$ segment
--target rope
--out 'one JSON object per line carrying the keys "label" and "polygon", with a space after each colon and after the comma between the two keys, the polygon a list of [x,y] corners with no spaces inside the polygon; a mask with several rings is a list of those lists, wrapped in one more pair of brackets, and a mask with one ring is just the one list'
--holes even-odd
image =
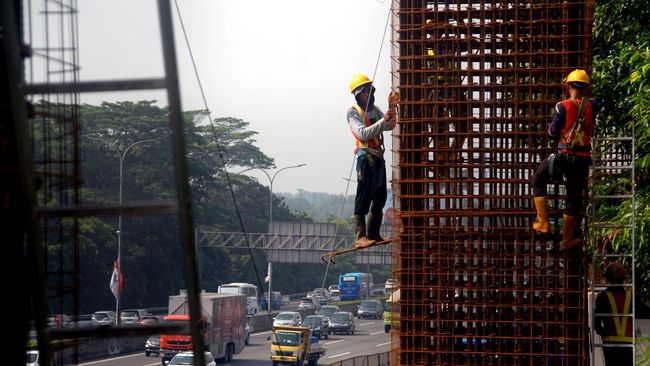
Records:
{"label": "rope", "polygon": [[[262,289],[264,288],[262,284],[261,278],[254,259],[248,235],[246,233],[240,209],[236,198],[231,180],[227,168],[223,154],[223,149],[217,141],[217,153],[225,174],[226,179],[230,194],[232,198],[241,232],[244,234],[245,242],[258,285]],[[174,0],[175,5],[183,34],[193,67],[195,76],[197,80],[205,109],[209,119],[212,132],[216,142],[218,135],[214,126],[210,111],[198,71],[194,56],[192,52],[178,2],[178,0]],[[271,313],[267,313],[272,324],[273,321]]]}
{"label": "rope", "polygon": [[[389,25],[392,8],[393,7],[389,6],[383,33],[381,40],[379,49],[372,77],[371,87],[373,87],[374,82],[381,57],[382,52],[384,43],[386,38],[387,30]],[[342,219],[343,211],[346,201],[352,174],[355,170],[356,156],[354,156],[352,164],[348,178],[342,203],[341,208],[338,219],[336,223],[334,236],[336,237],[338,234],[339,223]],[[321,287],[324,288],[329,270],[330,265],[330,261],[328,261],[326,267]],[[364,112],[365,112],[369,106],[370,98],[369,98],[365,105]],[[332,241],[331,252],[335,251],[335,241]],[[382,140],[382,146],[383,144],[383,138]]]}
{"label": "rope", "polygon": [[[246,245],[259,287],[263,289],[261,278],[254,259],[249,239],[244,226],[242,217],[225,161],[221,147],[217,142],[217,153],[223,167],[228,187],[234,204],[237,217],[241,231],[244,235]],[[208,117],[213,136],[217,137],[217,133],[214,126],[210,110],[208,106],[205,92],[202,85],[201,80],[193,53],[190,44],[178,2],[178,0],[174,0],[174,2],[185,41],[192,64],[194,72],[200,91],[204,107]],[[371,86],[373,86],[381,56],[389,23],[392,8],[389,7],[385,25],[375,66],[372,79]],[[355,166],[356,157],[354,157],[353,162],[348,178],[339,216],[339,221],[341,220],[353,171]],[[322,287],[324,287],[330,264],[328,261],[323,278]],[[334,236],[338,235],[338,229],[339,225],[337,220]],[[273,321],[271,313],[267,313],[271,322]],[[370,97],[364,109],[367,110],[369,103]],[[332,245],[333,252],[335,243],[333,240]]]}

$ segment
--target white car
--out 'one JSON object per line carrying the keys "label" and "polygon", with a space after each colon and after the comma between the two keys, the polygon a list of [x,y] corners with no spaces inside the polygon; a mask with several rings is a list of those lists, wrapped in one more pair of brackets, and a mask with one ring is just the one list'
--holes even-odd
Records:
{"label": "white car", "polygon": [[37,350],[27,350],[26,355],[26,366],[39,366],[40,364],[39,355],[39,351]]}
{"label": "white car", "polygon": [[385,290],[387,291],[397,289],[398,285],[398,281],[390,278],[386,280],[385,286]]}
{"label": "white car", "polygon": [[302,318],[299,312],[280,312],[274,319],[273,326],[297,326],[301,324]]}
{"label": "white car", "polygon": [[[175,355],[168,364],[169,366],[178,365],[190,366],[195,365],[193,358],[194,356],[193,352],[182,352]],[[216,366],[216,363],[211,353],[209,352],[204,352],[205,362],[205,366]]]}

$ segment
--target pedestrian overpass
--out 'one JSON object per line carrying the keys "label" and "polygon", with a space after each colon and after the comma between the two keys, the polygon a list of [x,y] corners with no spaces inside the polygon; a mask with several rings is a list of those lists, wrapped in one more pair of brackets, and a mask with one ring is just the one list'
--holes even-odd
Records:
{"label": "pedestrian overpass", "polygon": [[[267,260],[276,263],[323,263],[321,257],[331,251],[354,246],[354,235],[338,235],[336,224],[324,223],[303,223],[275,221],[270,223],[268,233],[214,232],[196,230],[196,247],[240,248],[244,250],[248,248],[267,251]],[[381,245],[347,254],[354,255],[356,264],[381,264],[388,265],[392,264],[392,245]],[[391,225],[383,225],[381,231],[382,237],[391,237]]]}

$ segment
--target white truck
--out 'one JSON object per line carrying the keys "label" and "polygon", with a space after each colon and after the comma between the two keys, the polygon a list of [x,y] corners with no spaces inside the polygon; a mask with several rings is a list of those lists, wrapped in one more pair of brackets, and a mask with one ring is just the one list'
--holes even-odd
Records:
{"label": "white truck", "polygon": [[[242,352],[246,341],[246,295],[205,292],[201,292],[200,296],[201,312],[203,320],[206,324],[204,338],[206,350],[211,352],[215,359],[222,359],[226,362],[231,362],[233,355]],[[166,365],[176,353],[192,350],[191,335],[160,334],[160,353],[162,357],[162,364]],[[173,295],[169,297],[168,315],[164,317],[164,322],[189,322],[189,303],[186,291],[181,291],[180,295]]]}

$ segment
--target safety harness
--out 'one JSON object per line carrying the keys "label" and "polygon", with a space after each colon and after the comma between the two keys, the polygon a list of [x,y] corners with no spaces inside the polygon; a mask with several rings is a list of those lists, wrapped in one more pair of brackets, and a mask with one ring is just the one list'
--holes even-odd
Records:
{"label": "safety harness", "polygon": [[[353,133],[355,137],[356,141],[356,146],[354,152],[356,154],[360,148],[368,148],[373,150],[376,152],[381,152],[383,155],[383,142],[380,136],[377,136],[370,140],[364,141],[360,139]],[[354,104],[353,107],[359,114],[362,118],[366,127],[373,125],[365,112],[358,104]],[[369,153],[365,155],[370,155]]]}
{"label": "safety harness", "polygon": [[558,146],[559,150],[565,150],[569,158],[575,157],[576,151],[575,153],[574,146],[576,142],[576,138],[584,129],[583,124],[585,120],[585,112],[589,103],[588,98],[583,98],[582,103],[578,104],[575,98],[568,99],[571,101],[578,111],[577,115],[571,126],[561,137]]}

